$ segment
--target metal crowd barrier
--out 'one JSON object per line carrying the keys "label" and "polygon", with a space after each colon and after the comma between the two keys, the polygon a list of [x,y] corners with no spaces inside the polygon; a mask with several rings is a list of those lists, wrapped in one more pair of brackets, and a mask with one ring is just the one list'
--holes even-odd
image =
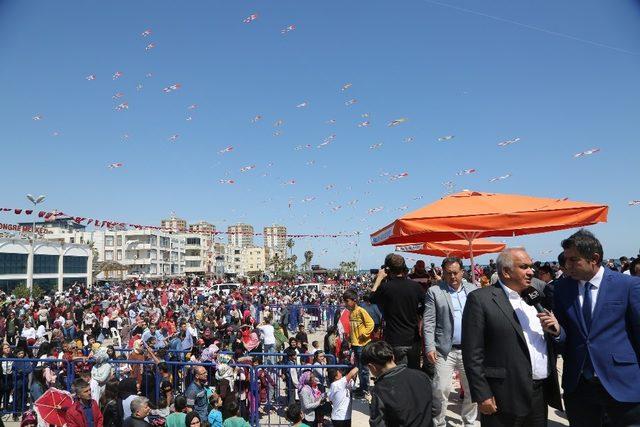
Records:
{"label": "metal crowd barrier", "polygon": [[[246,414],[252,426],[288,425],[283,417],[284,409],[298,397],[294,381],[306,370],[312,370],[320,380],[320,386],[323,391],[328,390],[327,368],[348,369],[349,365],[321,365],[301,364],[295,365],[269,364],[255,365],[230,363],[229,366],[238,369],[234,389],[237,393],[242,412]],[[52,358],[44,359],[34,359],[0,358],[0,366],[2,370],[0,377],[0,414],[21,414],[33,404],[30,388],[33,380],[33,370],[48,368],[51,372],[50,378],[55,378],[49,386],[72,391],[73,380],[80,377],[90,380],[91,370],[95,361],[91,359],[77,359],[70,361]],[[215,376],[217,364],[213,363],[198,363],[186,361],[171,361],[163,362],[167,368],[166,372],[162,372],[154,361],[142,361],[113,359],[106,362],[112,365],[115,379],[136,378],[140,387],[140,392],[154,402],[160,401],[160,386],[163,379],[171,379],[174,395],[185,393],[194,378],[193,371],[194,366],[204,366],[208,373],[208,384],[212,385],[217,383]],[[282,355],[277,353],[258,353],[265,357]],[[244,373],[244,379],[240,379],[240,373]]]}

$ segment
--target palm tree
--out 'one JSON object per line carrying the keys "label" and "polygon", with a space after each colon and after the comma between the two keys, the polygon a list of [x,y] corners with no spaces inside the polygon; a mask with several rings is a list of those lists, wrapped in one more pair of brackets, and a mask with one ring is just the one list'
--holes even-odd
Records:
{"label": "palm tree", "polygon": [[292,254],[292,250],[295,244],[294,240],[290,238],[286,240],[286,246],[289,250],[290,251],[290,255]]}

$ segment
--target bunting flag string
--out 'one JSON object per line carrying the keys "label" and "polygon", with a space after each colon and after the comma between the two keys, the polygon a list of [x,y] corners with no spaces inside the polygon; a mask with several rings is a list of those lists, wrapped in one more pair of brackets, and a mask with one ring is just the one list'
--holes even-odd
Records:
{"label": "bunting flag string", "polygon": [[[77,224],[92,225],[96,228],[104,228],[108,229],[129,227],[138,230],[151,229],[166,232],[176,232],[176,230],[171,228],[156,226],[137,224],[106,220],[70,215],[60,211],[55,210],[50,212],[42,211],[36,212],[30,209],[12,208],[0,208],[0,212],[5,213],[12,213],[16,215],[29,215],[36,214],[38,218],[42,218],[47,222],[51,222],[57,219],[63,218],[71,220]],[[338,233],[294,234],[276,234],[280,237],[297,238],[325,238],[354,237],[359,233],[346,233],[340,232]],[[241,234],[246,235],[261,236],[265,233],[257,232],[251,233],[239,231],[235,232],[223,231],[215,230],[211,234],[215,235],[232,234],[237,235]],[[189,229],[180,229],[179,232],[189,232]]]}

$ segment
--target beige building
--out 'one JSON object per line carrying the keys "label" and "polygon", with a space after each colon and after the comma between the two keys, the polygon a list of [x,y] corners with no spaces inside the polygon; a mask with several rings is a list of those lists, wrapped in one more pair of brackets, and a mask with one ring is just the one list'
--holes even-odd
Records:
{"label": "beige building", "polygon": [[185,273],[190,274],[208,275],[213,273],[214,263],[213,240],[213,235],[196,233],[181,234],[185,239]]}
{"label": "beige building", "polygon": [[280,225],[273,225],[271,226],[264,227],[263,232],[264,247],[268,255],[267,259],[269,259],[276,254],[282,259],[286,258],[287,227]]}
{"label": "beige building", "polygon": [[238,223],[238,224],[229,226],[227,230],[228,232],[228,245],[242,248],[254,246],[254,229],[252,225]]}
{"label": "beige building", "polygon": [[201,221],[197,223],[189,225],[189,229],[190,233],[194,233],[206,235],[210,235],[215,234],[216,230],[215,226],[205,221]]}
{"label": "beige building", "polygon": [[242,265],[244,276],[248,275],[251,272],[256,272],[258,271],[263,272],[266,270],[266,266],[265,249],[262,247],[248,247],[242,249],[241,255]]}
{"label": "beige building", "polygon": [[187,231],[187,224],[186,220],[176,217],[174,212],[169,219],[161,219],[161,228],[169,230],[176,232],[183,232]]}

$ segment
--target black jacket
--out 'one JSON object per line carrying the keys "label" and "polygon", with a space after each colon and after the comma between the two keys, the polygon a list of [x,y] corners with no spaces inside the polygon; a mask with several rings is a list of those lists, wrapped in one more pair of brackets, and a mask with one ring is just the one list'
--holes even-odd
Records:
{"label": "black jacket", "polygon": [[[530,413],[533,389],[532,370],[529,352],[521,325],[515,312],[499,282],[494,285],[480,289],[468,295],[463,314],[462,333],[462,353],[465,370],[469,384],[471,396],[474,402],[481,402],[491,397],[495,397],[499,411],[516,416],[524,416]],[[545,334],[547,348],[549,377],[546,383],[545,396],[547,404],[557,409],[562,409],[556,363],[557,359],[553,338]],[[542,292],[544,287],[544,282],[536,281],[532,285]]]}
{"label": "black jacket", "polygon": [[153,427],[152,424],[151,424],[143,419],[137,418],[130,416],[124,420],[123,427]]}
{"label": "black jacket", "polygon": [[370,405],[370,426],[375,427],[428,427],[432,426],[432,386],[429,377],[421,371],[408,368],[404,365],[400,365],[379,376],[371,393],[372,397]]}
{"label": "black jacket", "polygon": [[415,343],[420,341],[419,330],[419,322],[423,317],[425,294],[419,283],[402,277],[392,277],[383,282],[380,286],[371,296],[371,303],[377,304],[383,314],[384,326],[384,338],[392,347],[401,346],[411,346]]}

